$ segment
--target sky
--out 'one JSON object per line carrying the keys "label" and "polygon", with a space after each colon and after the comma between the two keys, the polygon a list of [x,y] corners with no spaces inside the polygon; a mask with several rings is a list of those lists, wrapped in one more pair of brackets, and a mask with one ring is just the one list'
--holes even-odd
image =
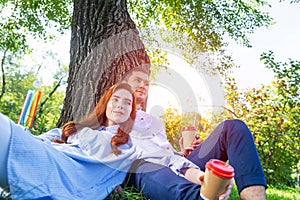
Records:
{"label": "sky", "polygon": [[272,8],[268,9],[271,16],[276,23],[269,28],[263,28],[256,30],[254,34],[249,37],[252,45],[252,48],[241,47],[233,43],[229,46],[232,53],[233,58],[236,63],[240,65],[240,69],[235,70],[235,76],[237,80],[237,83],[240,88],[248,88],[270,83],[273,78],[273,73],[264,67],[263,63],[259,60],[261,53],[270,51],[271,49],[274,53],[276,61],[287,62],[289,57],[293,60],[300,60],[300,25],[299,21],[300,17],[300,3],[291,4],[286,1],[282,3],[278,3],[277,1],[271,1]]}

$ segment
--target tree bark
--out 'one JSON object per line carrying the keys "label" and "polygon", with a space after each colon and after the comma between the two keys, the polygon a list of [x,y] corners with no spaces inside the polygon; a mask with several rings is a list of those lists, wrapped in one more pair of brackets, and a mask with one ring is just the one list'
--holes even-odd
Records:
{"label": "tree bark", "polygon": [[143,67],[150,70],[150,62],[138,32],[134,23],[130,17],[126,5],[126,0],[75,0],[72,23],[70,53],[70,61],[68,83],[61,116],[57,125],[60,126],[71,120],[79,120],[84,116],[91,112],[100,98],[104,91],[120,80],[125,73],[136,67]]}

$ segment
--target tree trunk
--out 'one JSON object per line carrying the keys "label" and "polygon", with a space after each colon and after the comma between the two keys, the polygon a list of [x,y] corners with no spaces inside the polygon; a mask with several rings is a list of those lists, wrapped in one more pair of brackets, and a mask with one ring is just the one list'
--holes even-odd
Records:
{"label": "tree trunk", "polygon": [[75,0],[72,23],[72,27],[70,51],[70,61],[68,83],[61,116],[57,125],[60,126],[71,120],[79,120],[84,116],[92,111],[103,92],[121,79],[123,75],[131,69],[137,67],[145,67],[149,70],[150,66],[150,62],[135,25],[128,13],[126,5],[126,0]]}

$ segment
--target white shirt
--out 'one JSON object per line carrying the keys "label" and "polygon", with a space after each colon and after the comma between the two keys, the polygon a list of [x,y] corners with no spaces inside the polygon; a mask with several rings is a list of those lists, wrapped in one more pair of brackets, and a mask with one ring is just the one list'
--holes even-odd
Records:
{"label": "white shirt", "polygon": [[[150,162],[160,164],[169,167],[172,171],[178,175],[182,175],[180,171],[183,168],[191,167],[196,168],[200,168],[188,160],[177,152],[172,146],[167,139],[165,128],[163,121],[150,115],[145,112],[141,111],[137,111],[134,126],[132,131],[130,135],[131,142],[133,146],[131,149],[135,149],[135,155],[131,156],[139,159],[143,159]],[[39,138],[43,135],[43,139],[48,139],[50,142],[53,137],[60,138],[61,134],[61,129],[55,129],[46,134],[42,134]],[[113,126],[109,127],[106,127],[106,130],[112,133],[115,133],[118,126]],[[72,141],[72,145],[76,145],[77,143],[75,138],[69,137]],[[92,153],[96,155],[98,153]]]}
{"label": "white shirt", "polygon": [[191,167],[196,168],[200,168],[188,160],[177,152],[172,146],[167,139],[165,131],[165,127],[163,121],[152,116],[142,111],[137,111],[136,116],[135,122],[133,130],[130,134],[130,137],[134,146],[136,146],[136,150],[141,153],[140,158],[145,160],[151,162],[163,165],[171,168],[172,171],[179,175],[182,168]]}

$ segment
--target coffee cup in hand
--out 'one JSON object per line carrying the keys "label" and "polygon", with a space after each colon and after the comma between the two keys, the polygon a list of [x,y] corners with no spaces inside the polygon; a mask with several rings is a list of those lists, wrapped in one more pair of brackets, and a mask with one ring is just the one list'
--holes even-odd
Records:
{"label": "coffee cup in hand", "polygon": [[225,192],[231,180],[234,176],[234,168],[230,165],[227,163],[217,159],[212,159],[206,163],[205,168],[206,166],[204,177],[203,184],[202,182],[200,193],[201,197],[206,200],[217,200],[219,196]]}
{"label": "coffee cup in hand", "polygon": [[183,143],[183,148],[186,150],[191,150],[192,148],[192,144],[195,139],[196,133],[196,127],[194,126],[185,126],[187,127],[183,127],[181,131]]}

